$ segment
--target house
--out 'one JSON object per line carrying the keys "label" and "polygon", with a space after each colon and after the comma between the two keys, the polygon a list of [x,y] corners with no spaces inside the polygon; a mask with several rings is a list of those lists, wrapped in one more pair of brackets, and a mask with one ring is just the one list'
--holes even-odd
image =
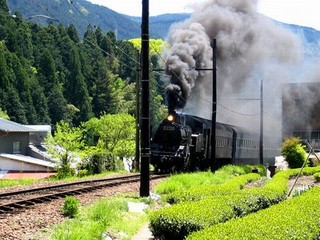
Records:
{"label": "house", "polygon": [[44,139],[45,132],[49,130],[50,126],[45,127],[41,125],[42,127],[32,125],[28,126],[19,124],[12,121],[7,120],[0,118],[0,170],[5,171],[21,171],[26,172],[53,171],[55,164],[50,159],[46,152],[45,148],[42,146]]}

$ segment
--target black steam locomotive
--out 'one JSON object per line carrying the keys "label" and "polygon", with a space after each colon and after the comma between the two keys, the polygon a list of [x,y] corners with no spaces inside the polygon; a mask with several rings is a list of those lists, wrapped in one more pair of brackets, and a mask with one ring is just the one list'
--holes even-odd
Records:
{"label": "black steam locomotive", "polygon": [[[184,115],[173,112],[164,119],[156,131],[151,142],[151,163],[154,167],[156,172],[190,171],[199,170],[204,170],[209,167],[211,159],[211,121],[200,117],[189,115]],[[252,133],[241,128],[232,125],[216,122],[216,149],[215,164],[217,168],[227,164],[259,164],[259,135]],[[273,161],[277,151],[276,148],[269,145],[269,142],[264,142],[264,147],[263,154],[266,161]]]}

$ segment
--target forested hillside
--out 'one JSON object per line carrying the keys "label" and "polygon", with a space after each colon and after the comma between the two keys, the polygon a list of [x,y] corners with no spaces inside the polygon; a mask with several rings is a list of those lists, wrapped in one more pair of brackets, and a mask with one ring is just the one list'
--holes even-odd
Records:
{"label": "forested hillside", "polygon": [[[103,33],[99,28],[89,25],[82,40],[73,24],[66,27],[61,24],[52,23],[45,27],[26,21],[18,14],[13,17],[9,10],[6,0],[0,0],[0,110],[5,111],[11,120],[24,124],[55,124],[61,120],[77,125],[81,122],[86,121],[93,117],[97,117],[104,113],[128,113],[134,116],[136,112],[136,100],[135,81],[139,78],[138,51],[130,41],[117,40],[114,32]],[[159,76],[151,74],[152,85],[151,100],[152,121],[156,121],[161,118],[162,98],[158,93],[162,91],[159,81]],[[151,57],[157,59],[157,54]],[[152,62],[157,65],[157,60]]]}
{"label": "forested hillside", "polygon": [[[113,31],[115,32],[118,39],[128,39],[140,37],[141,33],[141,17],[133,17],[118,13],[106,7],[94,4],[88,1],[84,0],[71,1],[67,0],[54,1],[50,0],[8,0],[8,4],[12,14],[19,12],[23,15],[24,19],[47,26],[49,22],[58,22],[65,26],[72,24],[75,26],[81,39],[84,34],[88,24],[101,28],[102,32]],[[164,39],[167,36],[170,25],[176,22],[181,21],[189,17],[191,14],[166,14],[158,16],[150,16],[150,38],[160,38]]]}

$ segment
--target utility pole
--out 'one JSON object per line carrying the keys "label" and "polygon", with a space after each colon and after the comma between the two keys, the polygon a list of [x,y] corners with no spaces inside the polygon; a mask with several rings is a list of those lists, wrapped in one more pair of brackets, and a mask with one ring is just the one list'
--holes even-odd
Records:
{"label": "utility pole", "polygon": [[216,111],[217,105],[216,107],[217,97],[217,92],[216,94],[217,89],[216,84],[217,86],[216,67],[216,39],[212,39],[212,52],[213,50],[212,61],[213,65],[212,70],[213,77],[212,82],[212,117],[211,136],[211,156],[210,167],[212,172],[213,172],[217,169],[216,156]]}
{"label": "utility pole", "polygon": [[149,190],[150,186],[149,177],[150,150],[150,117],[149,102],[150,98],[149,87],[150,83],[149,78],[149,0],[142,0],[142,14],[141,35],[141,39],[142,43],[141,48],[141,67],[142,71],[141,80],[141,159],[140,182],[140,196],[145,197],[149,196]]}
{"label": "utility pole", "polygon": [[140,60],[140,54],[141,53],[137,52],[137,65],[136,84],[136,132],[135,145],[136,143],[135,155],[134,168],[136,172],[140,171],[140,98],[141,100],[140,95],[140,70],[139,72],[140,65],[138,64]]}
{"label": "utility pole", "polygon": [[260,164],[263,165],[263,79],[261,79],[260,88],[260,135],[259,148],[259,152]]}

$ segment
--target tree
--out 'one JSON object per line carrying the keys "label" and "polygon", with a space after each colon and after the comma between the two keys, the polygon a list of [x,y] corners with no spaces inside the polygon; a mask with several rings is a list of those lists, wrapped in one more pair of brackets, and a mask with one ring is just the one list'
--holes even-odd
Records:
{"label": "tree", "polygon": [[[163,48],[167,46],[169,44],[165,43],[162,39],[150,39],[149,44],[150,42],[150,55],[158,54],[162,52]],[[133,44],[135,48],[141,51],[141,38],[133,38],[135,39],[130,39],[129,42]]]}
{"label": "tree", "polygon": [[67,77],[67,81],[65,85],[65,93],[67,97],[68,102],[72,104],[80,110],[80,112],[74,120],[75,124],[79,125],[81,121],[86,121],[92,117],[92,108],[87,86],[83,75],[81,71],[81,66],[79,52],[77,47],[70,43],[70,48],[68,54],[68,59],[66,63],[69,73]]}
{"label": "tree", "polygon": [[76,163],[76,154],[80,152],[84,148],[84,144],[82,136],[82,132],[80,128],[76,127],[72,127],[67,123],[61,120],[55,127],[55,129],[53,137],[48,135],[46,139],[46,143],[48,148],[48,152],[55,158],[58,159],[58,163],[57,167],[58,177],[63,178],[74,174],[72,167],[72,163]]}
{"label": "tree", "polygon": [[68,35],[73,42],[75,43],[79,43],[80,40],[75,26],[72,23],[68,28],[67,26],[67,31]]}
{"label": "tree", "polygon": [[0,11],[5,11],[3,12],[9,13],[9,8],[8,7],[7,0],[0,0]]}
{"label": "tree", "polygon": [[2,40],[0,42],[0,85],[1,89],[5,89],[8,86],[10,77],[9,74],[8,66],[7,65],[5,53],[7,51],[6,49],[5,42],[6,41]]}
{"label": "tree", "polygon": [[10,120],[10,118],[7,114],[5,110],[4,112],[0,107],[0,118],[7,119],[5,120]]}
{"label": "tree", "polygon": [[104,152],[104,154],[110,156],[107,163],[112,171],[116,168],[116,157],[129,157],[134,155],[135,147],[135,119],[131,115],[127,114],[106,114],[98,118],[93,118],[84,124],[86,135],[86,142],[93,145],[99,153]]}
{"label": "tree", "polygon": [[298,168],[302,167],[304,162],[306,159],[306,152],[304,147],[301,143],[301,141],[299,137],[290,137],[292,138],[287,138],[283,143],[281,150],[281,154],[284,156],[286,161],[287,161],[290,168]]}
{"label": "tree", "polygon": [[115,102],[114,103],[114,113],[127,113],[133,116],[136,112],[136,94],[135,83],[133,83],[129,84],[128,81],[123,81],[122,79],[118,78],[113,82],[112,83],[112,93],[114,97]]}
{"label": "tree", "polygon": [[51,119],[52,124],[56,124],[60,121],[63,120],[68,121],[67,117],[68,115],[68,110],[67,103],[63,95],[61,86],[59,85],[53,85],[52,89],[48,92],[48,105],[49,115]]}
{"label": "tree", "polygon": [[26,116],[26,111],[24,107],[21,103],[21,101],[17,92],[15,88],[11,87],[9,87],[5,96],[4,103],[4,107],[6,110],[12,121],[17,122],[23,124],[27,124],[28,122]]}
{"label": "tree", "polygon": [[118,44],[120,48],[117,48],[117,55],[119,59],[119,77],[129,82],[130,83],[136,82],[139,77],[139,56],[139,52],[130,41],[122,41]]}
{"label": "tree", "polygon": [[[159,124],[165,117],[167,113],[167,108],[164,104],[164,87],[160,77],[159,73],[155,71],[151,71],[150,78],[150,106],[151,126],[158,126]],[[150,49],[151,61],[152,69],[160,68],[159,63],[159,56],[166,44],[160,39],[150,39]],[[137,50],[141,51],[141,38],[129,39],[129,42],[133,44],[133,45]]]}

